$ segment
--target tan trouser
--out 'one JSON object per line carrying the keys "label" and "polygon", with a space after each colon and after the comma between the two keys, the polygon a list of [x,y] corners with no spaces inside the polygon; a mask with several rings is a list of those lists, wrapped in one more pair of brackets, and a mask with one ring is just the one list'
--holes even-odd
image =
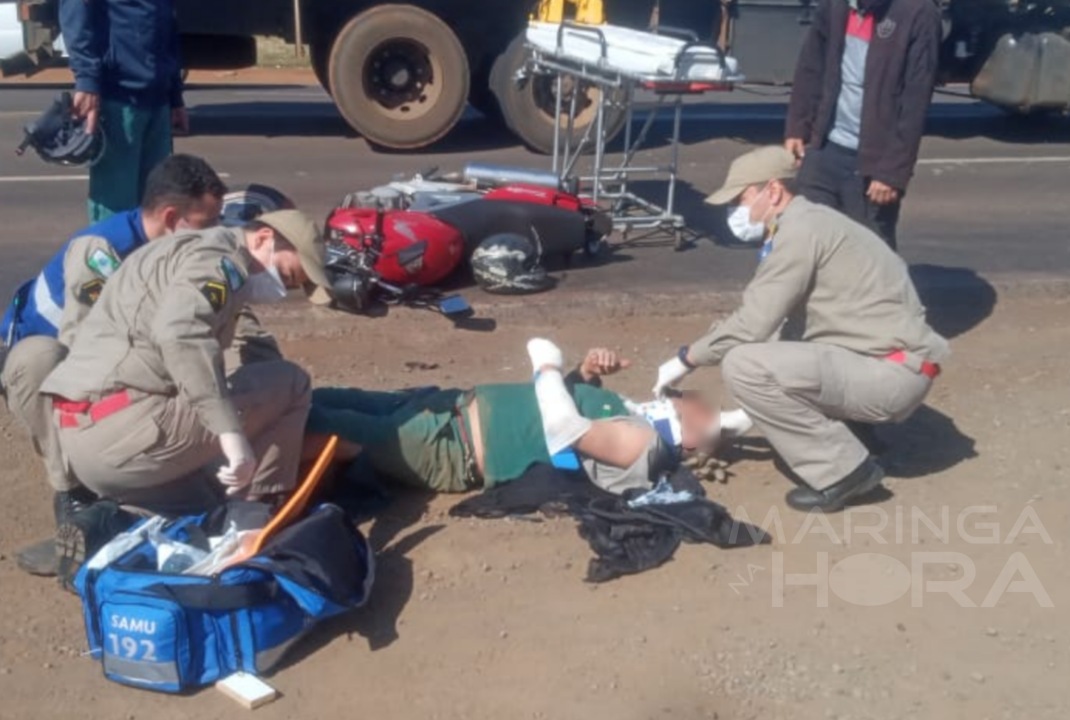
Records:
{"label": "tan trouser", "polygon": [[912,357],[907,365],[866,356],[835,346],[813,342],[771,342],[740,345],[730,351],[724,359],[722,369],[726,386],[741,406],[751,417],[773,447],[796,474],[815,489],[823,489],[843,479],[866,459],[868,452],[842,421],[851,420],[872,423],[899,422],[909,416],[923,401],[931,386],[931,379],[916,371],[920,359]]}
{"label": "tan trouser", "polygon": [[76,488],[79,484],[69,473],[61,451],[52,417],[51,399],[38,392],[45,379],[67,354],[67,348],[53,338],[45,336],[30,336],[16,343],[8,350],[0,377],[9,411],[29,432],[36,452],[42,459],[46,472],[46,479],[55,491],[62,492]]}
{"label": "tan trouser", "polygon": [[[195,411],[182,397],[132,394],[132,405],[94,423],[80,415],[80,427],[59,429],[60,442],[81,483],[105,497],[160,513],[175,514],[200,511],[221,503],[224,491],[215,478],[215,471],[223,460],[216,436],[204,427]],[[305,425],[311,402],[311,380],[304,370],[289,361],[255,362],[238,370],[229,377],[230,395],[259,463],[250,490],[252,494],[272,493],[292,489],[296,484]]]}

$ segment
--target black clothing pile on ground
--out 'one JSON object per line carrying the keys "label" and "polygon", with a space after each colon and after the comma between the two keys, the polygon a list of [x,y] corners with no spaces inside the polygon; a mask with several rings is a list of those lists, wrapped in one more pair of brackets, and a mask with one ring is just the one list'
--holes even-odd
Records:
{"label": "black clothing pile on ground", "polygon": [[550,515],[569,514],[579,521],[578,531],[595,553],[588,566],[587,582],[602,582],[657,567],[671,558],[681,543],[708,543],[721,548],[743,547],[770,542],[770,538],[761,528],[734,520],[724,507],[707,499],[701,484],[688,468],[680,467],[668,479],[674,490],[691,492],[695,499],[677,503],[630,508],[627,502],[643,493],[632,490],[620,497],[595,487],[581,472],[565,472],[548,465],[534,465],[519,479],[495,486],[454,506],[449,513],[456,517],[499,518],[540,512]]}

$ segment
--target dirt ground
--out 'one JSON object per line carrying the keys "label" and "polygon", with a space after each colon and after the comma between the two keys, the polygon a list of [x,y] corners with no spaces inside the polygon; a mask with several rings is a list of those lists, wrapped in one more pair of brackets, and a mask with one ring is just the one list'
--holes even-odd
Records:
{"label": "dirt ground", "polygon": [[[283,697],[256,713],[261,718],[537,719],[574,720],[860,718],[1066,718],[1070,710],[1065,676],[1070,665],[1070,623],[1058,620],[1070,597],[1066,534],[1070,504],[1063,490],[1070,456],[1066,353],[1070,343],[1070,301],[1063,295],[1001,293],[991,309],[963,306],[945,322],[955,352],[924,408],[902,426],[887,429],[890,500],[818,521],[786,509],[782,495],[791,486],[777,471],[759,437],[734,450],[729,482],[708,487],[710,495],[773,533],[773,545],[728,551],[687,545],[664,567],[598,586],[583,582],[589,551],[569,520],[459,521],[446,515],[457,497],[402,496],[368,527],[379,555],[379,576],[368,606],[318,632],[296,650],[289,665],[270,678]],[[433,315],[401,310],[372,320],[291,304],[267,314],[291,358],[310,367],[318,384],[351,384],[373,388],[525,379],[529,374],[523,341],[534,334],[556,338],[574,359],[592,344],[618,348],[636,364],[613,385],[636,397],[648,394],[658,361],[702,330],[711,317],[638,312],[570,298],[562,316],[549,296],[510,309],[488,310],[498,323],[493,333],[458,330]],[[180,698],[127,689],[104,680],[97,664],[81,655],[85,644],[77,600],[49,581],[21,575],[14,561],[15,548],[50,531],[49,496],[27,441],[5,413],[0,422],[0,718],[223,718],[244,712],[214,689]],[[709,369],[688,381],[717,395],[720,377]]]}

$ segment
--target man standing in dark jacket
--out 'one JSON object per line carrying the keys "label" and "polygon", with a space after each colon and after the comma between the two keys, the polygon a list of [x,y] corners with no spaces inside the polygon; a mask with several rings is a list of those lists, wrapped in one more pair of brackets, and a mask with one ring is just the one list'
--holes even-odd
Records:
{"label": "man standing in dark jacket", "polygon": [[820,0],[798,61],[787,122],[785,147],[803,162],[798,177],[800,193],[812,200],[838,209],[875,230],[895,250],[900,203],[912,175],[936,78],[941,40],[941,15],[934,0]]}
{"label": "man standing in dark jacket", "polygon": [[117,212],[134,209],[140,201],[149,171],[172,152],[172,128],[180,132],[188,131],[188,117],[183,103],[179,41],[172,0],[60,0],[59,20],[75,80],[74,107],[79,116],[87,118],[90,131],[100,125],[106,142],[103,158],[90,169],[88,211],[91,222],[98,222]]}

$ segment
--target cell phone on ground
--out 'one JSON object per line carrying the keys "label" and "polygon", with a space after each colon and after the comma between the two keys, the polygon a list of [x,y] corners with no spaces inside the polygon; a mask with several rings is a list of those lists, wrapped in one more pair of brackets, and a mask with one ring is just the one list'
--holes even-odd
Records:
{"label": "cell phone on ground", "polygon": [[457,294],[441,298],[438,302],[438,307],[440,312],[445,315],[452,318],[460,318],[469,317],[475,313],[464,297]]}

